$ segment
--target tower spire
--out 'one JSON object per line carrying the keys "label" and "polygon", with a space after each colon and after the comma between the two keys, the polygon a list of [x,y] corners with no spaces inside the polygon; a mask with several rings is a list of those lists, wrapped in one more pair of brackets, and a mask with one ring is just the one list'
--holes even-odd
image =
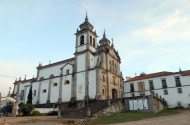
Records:
{"label": "tower spire", "polygon": [[114,47],[113,41],[113,37],[112,39],[112,42],[111,47]]}
{"label": "tower spire", "polygon": [[88,17],[87,12],[86,10],[86,16],[85,21],[88,21]]}
{"label": "tower spire", "polygon": [[106,37],[105,31],[106,31],[104,27],[104,32],[103,37]]}

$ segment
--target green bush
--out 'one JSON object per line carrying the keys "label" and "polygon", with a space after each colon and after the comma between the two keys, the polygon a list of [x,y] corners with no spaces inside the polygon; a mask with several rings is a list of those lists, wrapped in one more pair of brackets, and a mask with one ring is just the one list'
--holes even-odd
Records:
{"label": "green bush", "polygon": [[32,116],[41,116],[42,114],[38,111],[33,111]]}
{"label": "green bush", "polygon": [[18,112],[21,113],[22,113],[23,116],[27,116],[31,115],[31,111],[35,108],[32,104],[25,104],[21,103],[17,106],[19,106]]}

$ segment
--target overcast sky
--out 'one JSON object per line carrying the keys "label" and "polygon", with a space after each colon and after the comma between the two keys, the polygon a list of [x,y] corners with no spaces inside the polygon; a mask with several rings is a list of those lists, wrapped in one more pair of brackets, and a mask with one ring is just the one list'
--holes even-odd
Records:
{"label": "overcast sky", "polygon": [[[0,75],[10,76],[24,79],[25,75],[27,79],[31,78],[37,74],[36,68],[41,61],[43,65],[49,64],[49,59],[52,63],[74,57],[73,53],[75,52],[75,33],[80,24],[84,22],[86,10],[88,13],[89,21],[94,27],[98,35],[98,42],[102,37],[104,27],[106,30],[106,35],[108,39],[114,38],[114,46],[119,53],[121,58],[121,69],[123,73],[123,77],[129,76],[134,77],[136,72],[138,76],[142,71],[146,73],[152,73],[162,71],[168,71],[175,72],[179,70],[179,66],[183,70],[189,70],[190,68],[190,14],[190,1],[188,0],[137,0],[122,0],[118,1],[114,0],[72,0],[68,1],[60,0],[6,0],[0,0]],[[15,78],[0,76],[0,91],[4,97],[8,92],[8,88],[13,86]]]}

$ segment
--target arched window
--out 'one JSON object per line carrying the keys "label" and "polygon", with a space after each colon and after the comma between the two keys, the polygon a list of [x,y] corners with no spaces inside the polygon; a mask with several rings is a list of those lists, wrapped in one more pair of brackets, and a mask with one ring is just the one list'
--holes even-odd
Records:
{"label": "arched window", "polygon": [[80,38],[80,45],[83,45],[84,43],[84,36],[83,34]]}
{"label": "arched window", "polygon": [[70,84],[70,82],[71,81],[67,80],[66,79],[65,84]]}
{"label": "arched window", "polygon": [[102,92],[104,96],[104,89],[102,89]]}
{"label": "arched window", "polygon": [[54,83],[53,86],[57,86],[57,83]]}
{"label": "arched window", "polygon": [[90,45],[92,45],[92,36],[90,36]]}
{"label": "arched window", "polygon": [[93,45],[95,48],[95,39],[93,37]]}

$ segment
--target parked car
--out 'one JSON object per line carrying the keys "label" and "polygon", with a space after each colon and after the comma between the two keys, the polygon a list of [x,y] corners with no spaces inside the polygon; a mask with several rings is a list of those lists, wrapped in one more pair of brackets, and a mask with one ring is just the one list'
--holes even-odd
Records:
{"label": "parked car", "polygon": [[49,111],[48,115],[58,115],[58,112],[56,111]]}
{"label": "parked car", "polygon": [[0,113],[0,116],[3,116],[3,113]]}

